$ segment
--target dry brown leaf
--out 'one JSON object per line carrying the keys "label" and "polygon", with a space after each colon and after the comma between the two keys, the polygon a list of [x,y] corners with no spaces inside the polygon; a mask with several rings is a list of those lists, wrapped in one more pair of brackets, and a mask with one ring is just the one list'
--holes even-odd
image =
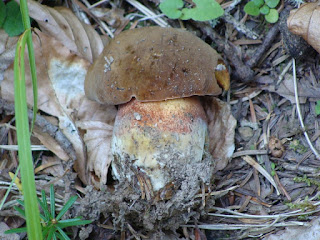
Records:
{"label": "dry brown leaf", "polygon": [[[291,74],[286,74],[284,79],[279,86],[275,86],[274,84],[263,87],[263,90],[267,90],[271,92],[274,92],[285,98],[291,102],[293,105],[295,102],[294,87],[293,82],[293,78]],[[312,98],[319,99],[320,97],[320,85],[312,85],[312,83],[307,79],[303,78],[298,81],[298,91],[299,101],[301,104],[306,103],[306,99],[308,98]]]}
{"label": "dry brown leaf", "polygon": [[[99,177],[100,183],[95,185],[106,184],[107,178],[108,169],[111,163],[113,157],[111,153],[110,144],[112,136],[113,126],[107,124],[100,121],[94,121],[88,120],[90,121],[78,121],[77,126],[84,130],[86,130],[86,134],[84,136],[84,141],[86,142],[88,158],[90,160],[88,163],[87,170],[93,174]],[[91,181],[92,182],[96,181],[94,177]]]}
{"label": "dry brown leaf", "polygon": [[293,33],[298,35],[304,38],[314,49],[320,53],[320,40],[319,42],[320,34],[319,26],[320,18],[320,7],[318,2],[311,3],[306,3],[300,6],[300,8],[291,11],[289,16],[287,20],[288,29]]}
{"label": "dry brown leaf", "polygon": [[62,177],[65,173],[65,169],[64,171],[63,166],[61,160],[57,157],[55,156],[51,157],[47,156],[42,156],[42,163],[38,168],[39,171],[41,171],[41,173],[44,173],[52,175],[54,177]]}
{"label": "dry brown leaf", "polygon": [[43,131],[43,129],[38,128],[40,127],[35,126],[33,130],[33,133],[35,137],[39,139],[41,143],[45,146],[57,156],[61,159],[65,161],[69,160],[69,156],[67,154],[63,149],[55,140],[55,139],[51,137],[48,133]]}
{"label": "dry brown leaf", "polygon": [[[89,169],[92,169],[97,172],[103,172],[105,176],[98,176],[102,179],[106,179],[106,174],[107,168],[101,171],[101,166],[94,166],[95,159],[92,159],[95,154],[91,152],[87,160],[85,144],[83,137],[83,131],[79,129],[77,124],[90,119],[99,122],[112,124],[115,116],[116,110],[114,106],[103,106],[87,99],[84,93],[84,81],[89,62],[74,54],[59,42],[47,35],[37,30],[33,37],[36,60],[38,79],[38,105],[39,109],[59,119],[59,127],[64,134],[72,143],[77,155],[76,168],[80,178],[83,182],[87,182],[86,172],[87,164]],[[1,96],[6,100],[13,101],[14,97],[13,84],[13,67],[11,66],[5,73],[5,78],[1,85]],[[33,102],[32,97],[32,88],[30,78],[29,69],[26,68],[26,76],[28,103],[31,106]],[[107,147],[104,151],[99,149],[99,154],[104,157],[106,167],[109,163]],[[87,136],[92,136],[91,130],[96,131],[92,126],[84,126]],[[106,140],[106,145],[111,141]]]}
{"label": "dry brown leaf", "polygon": [[98,56],[102,52],[103,48],[103,43],[100,36],[98,34],[91,26],[81,22],[73,13],[70,9],[63,7],[57,7],[53,8],[42,5],[32,0],[28,0],[28,4],[30,16],[35,20],[36,20],[42,31],[57,39],[62,43],[69,49],[88,60],[92,63]]}
{"label": "dry brown leaf", "polygon": [[106,8],[94,8],[90,10],[95,16],[102,20],[107,22],[108,24],[109,25],[114,28],[117,28],[123,25],[128,20],[122,15],[124,15],[124,11],[123,9],[115,8],[110,9]]}
{"label": "dry brown leaf", "polygon": [[235,118],[231,114],[230,106],[226,103],[216,98],[212,97],[206,97],[203,103],[206,114],[208,119],[209,139],[209,150],[216,164],[215,168],[215,172],[224,169],[228,163],[233,153],[235,148],[234,141],[234,136],[235,132],[236,122]]}
{"label": "dry brown leaf", "polygon": [[7,69],[9,65],[13,62],[15,53],[16,44],[18,40],[18,37],[9,37],[7,33],[2,29],[0,29],[0,84],[3,79],[3,74],[5,69]]}

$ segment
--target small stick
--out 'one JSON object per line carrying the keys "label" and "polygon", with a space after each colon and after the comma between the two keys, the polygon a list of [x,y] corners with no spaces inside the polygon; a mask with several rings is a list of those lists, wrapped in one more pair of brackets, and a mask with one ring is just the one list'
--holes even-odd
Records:
{"label": "small stick", "polygon": [[255,53],[246,63],[247,66],[251,68],[255,67],[258,63],[267,49],[269,49],[275,38],[278,35],[279,31],[279,24],[277,23],[271,28],[265,37],[263,42],[255,52]]}

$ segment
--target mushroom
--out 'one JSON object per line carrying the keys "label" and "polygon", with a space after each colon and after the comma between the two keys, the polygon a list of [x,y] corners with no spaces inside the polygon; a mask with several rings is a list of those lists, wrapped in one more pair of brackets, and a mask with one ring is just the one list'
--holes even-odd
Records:
{"label": "mushroom", "polygon": [[180,29],[153,27],[146,27],[125,31],[114,38],[105,48],[102,53],[89,69],[85,81],[85,92],[88,98],[103,104],[118,105],[118,112],[115,120],[111,146],[113,156],[112,169],[113,174],[121,183],[128,182],[142,192],[140,197],[148,199],[169,199],[177,188],[188,188],[188,184],[198,186],[186,191],[190,198],[198,191],[201,182],[209,183],[214,167],[214,162],[208,151],[208,127],[207,118],[199,96],[209,95],[214,97],[229,88],[229,74],[220,55],[213,48],[191,33]]}

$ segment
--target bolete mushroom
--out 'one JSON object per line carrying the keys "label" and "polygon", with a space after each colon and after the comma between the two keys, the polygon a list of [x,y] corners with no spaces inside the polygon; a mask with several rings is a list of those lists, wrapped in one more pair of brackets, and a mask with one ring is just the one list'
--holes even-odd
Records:
{"label": "bolete mushroom", "polygon": [[[208,127],[206,115],[198,96],[211,95],[218,95],[229,88],[229,75],[221,57],[214,49],[190,32],[179,29],[155,27],[146,27],[137,29],[125,31],[114,38],[105,48],[102,53],[89,69],[85,81],[85,91],[88,98],[103,104],[119,105],[115,121],[112,140],[112,151],[113,157],[112,170],[115,177],[121,182],[129,181],[132,186],[139,186],[142,198],[151,199],[165,199],[170,198],[174,189],[183,187],[180,183],[187,181],[199,186],[201,182],[209,182],[215,162],[209,157],[203,157],[207,154],[208,136]],[[194,192],[187,192],[191,196]]]}

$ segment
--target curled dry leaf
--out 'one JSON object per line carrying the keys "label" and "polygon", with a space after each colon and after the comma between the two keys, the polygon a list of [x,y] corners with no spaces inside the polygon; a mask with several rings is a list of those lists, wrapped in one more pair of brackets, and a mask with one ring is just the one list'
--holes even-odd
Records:
{"label": "curled dry leaf", "polygon": [[57,39],[62,43],[69,49],[79,55],[83,57],[92,63],[98,56],[102,52],[103,48],[103,43],[101,38],[95,30],[91,26],[84,23],[79,20],[73,13],[70,9],[63,7],[57,7],[53,8],[39,4],[40,3],[30,0],[29,0],[28,4],[30,16],[35,20],[36,20],[42,31]]}
{"label": "curled dry leaf", "polygon": [[[209,150],[215,160],[215,172],[223,169],[227,164],[233,153],[235,148],[234,141],[234,136],[235,132],[236,122],[235,118],[231,114],[230,106],[226,103],[214,97],[206,97],[203,102],[204,109],[206,113],[208,119],[209,139]],[[216,140],[219,138],[219,141]]]}
{"label": "curled dry leaf", "polygon": [[[57,117],[59,121],[59,127],[72,144],[77,156],[75,167],[82,181],[87,184],[86,167],[104,175],[98,176],[102,179],[106,179],[106,168],[103,172],[100,166],[94,166],[95,159],[91,158],[97,154],[90,153],[87,160],[85,144],[87,139],[83,139],[83,132],[78,125],[84,126],[87,135],[92,136],[91,129],[96,135],[96,129],[89,125],[79,124],[90,119],[93,121],[112,124],[116,111],[114,106],[103,106],[89,100],[85,97],[84,90],[84,80],[89,64],[89,62],[81,58],[73,53],[59,42],[46,34],[37,30],[33,37],[38,77],[38,106],[40,110],[50,115]],[[1,85],[1,97],[9,101],[13,101],[14,97],[13,78],[13,65],[5,71],[4,79]],[[29,70],[30,69],[26,68],[27,100],[30,107],[33,103],[32,88]],[[104,166],[108,166],[109,163],[107,147],[99,151],[99,155],[105,161]],[[47,145],[51,143],[47,141],[42,144]],[[47,147],[54,151],[52,145]],[[109,143],[107,138],[105,145]],[[109,129],[105,135],[108,136]],[[61,156],[61,152],[57,155]]]}
{"label": "curled dry leaf", "polygon": [[[87,131],[84,136],[84,140],[86,144],[87,149],[87,153],[89,161],[87,169],[91,175],[89,177],[91,182],[99,189],[101,184],[106,184],[107,178],[108,169],[110,165],[112,158],[110,147],[111,146],[110,142],[112,137],[113,126],[99,121],[90,120],[86,121],[81,121],[77,122],[77,126],[82,129]],[[95,176],[99,177],[99,181],[97,181]]]}
{"label": "curled dry leaf", "polygon": [[319,24],[320,18],[320,7],[318,2],[314,2],[312,3],[306,3],[300,6],[300,8],[291,11],[287,21],[288,28],[291,32],[300,36],[304,38],[314,49],[320,53],[320,40],[319,42],[320,34]]}

